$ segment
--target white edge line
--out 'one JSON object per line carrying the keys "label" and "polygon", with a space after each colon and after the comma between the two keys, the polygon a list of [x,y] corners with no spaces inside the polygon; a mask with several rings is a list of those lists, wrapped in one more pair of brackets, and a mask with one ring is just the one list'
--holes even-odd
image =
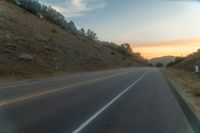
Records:
{"label": "white edge line", "polygon": [[145,72],[144,74],[133,83],[127,88],[118,95],[108,103],[104,106],[98,111],[94,114],[88,119],[84,122],[76,129],[71,133],[79,133],[88,125],[97,117],[103,112],[112,104],[117,100],[125,93],[135,85],[149,73],[150,72]]}

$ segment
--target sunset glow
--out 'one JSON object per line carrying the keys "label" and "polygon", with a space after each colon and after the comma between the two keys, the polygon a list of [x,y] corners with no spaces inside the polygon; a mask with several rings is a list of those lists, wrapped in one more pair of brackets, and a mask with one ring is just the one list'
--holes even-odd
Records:
{"label": "sunset glow", "polygon": [[193,52],[197,51],[197,49],[200,49],[200,39],[186,39],[184,40],[177,40],[167,41],[151,43],[140,44],[132,45],[133,51],[138,52],[140,52],[145,58],[150,59],[156,57],[164,56],[168,55],[179,56],[185,56]]}

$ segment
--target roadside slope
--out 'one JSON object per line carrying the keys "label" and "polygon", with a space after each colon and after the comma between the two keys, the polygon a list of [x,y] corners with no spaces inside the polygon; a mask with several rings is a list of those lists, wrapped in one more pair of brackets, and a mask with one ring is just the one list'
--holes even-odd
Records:
{"label": "roadside slope", "polygon": [[40,19],[36,16],[5,0],[1,0],[0,3],[0,62],[0,73],[3,78],[11,76],[21,78],[29,78],[46,74],[51,74],[62,71],[70,72],[94,70],[103,69],[124,67],[133,66],[142,66],[147,65],[147,61],[140,57],[128,56],[124,58],[124,55],[117,51],[111,48],[104,45],[101,45],[96,42],[85,39],[81,39],[55,25]]}
{"label": "roadside slope", "polygon": [[194,66],[198,64],[200,65],[200,49],[198,50],[196,51],[198,52],[195,52],[186,57],[186,58],[174,66],[176,68],[184,69],[185,70],[190,71],[194,71]]}
{"label": "roadside slope", "polygon": [[196,65],[200,65],[200,50],[196,50],[198,51],[191,54],[186,57],[179,57],[176,59],[175,60],[170,67],[166,69],[166,74],[171,78],[171,82],[178,91],[187,102],[191,103],[191,105],[194,109],[199,115],[200,117],[200,105],[199,101],[200,91],[200,81],[194,71],[195,64]]}

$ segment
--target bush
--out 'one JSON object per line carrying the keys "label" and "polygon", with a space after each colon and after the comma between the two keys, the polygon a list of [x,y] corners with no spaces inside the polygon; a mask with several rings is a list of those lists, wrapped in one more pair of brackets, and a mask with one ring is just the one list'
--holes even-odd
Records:
{"label": "bush", "polygon": [[52,33],[56,33],[58,32],[54,29],[52,29],[51,31]]}
{"label": "bush", "polygon": [[105,43],[103,44],[107,47],[108,47],[114,51],[118,52],[119,53],[125,57],[131,56],[132,55],[128,52],[130,51],[127,51],[127,49],[114,43],[103,42]]}
{"label": "bush", "polygon": [[176,57],[175,61],[171,62],[167,64],[167,67],[171,67],[179,63],[185,59],[185,57]]}
{"label": "bush", "polygon": [[114,53],[112,50],[111,55],[115,55],[115,51]]}
{"label": "bush", "polygon": [[162,67],[165,66],[161,63],[158,63],[157,62],[156,67]]}
{"label": "bush", "polygon": [[43,5],[41,4],[36,0],[7,0],[9,1],[24,9],[33,14],[37,16],[41,19],[45,20],[51,23],[53,23],[57,25],[63,29],[68,31],[75,35],[83,38],[87,38],[87,39],[96,41],[97,39],[98,38],[96,33],[89,29],[88,30],[86,34],[85,31],[82,27],[79,31],[76,27],[76,26],[73,21],[70,21],[69,23],[66,21],[64,16],[59,12],[58,12],[50,6]]}

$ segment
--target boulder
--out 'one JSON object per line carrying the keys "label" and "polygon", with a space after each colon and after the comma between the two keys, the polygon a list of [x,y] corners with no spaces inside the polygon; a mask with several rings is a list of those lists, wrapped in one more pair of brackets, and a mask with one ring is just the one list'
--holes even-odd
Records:
{"label": "boulder", "polygon": [[16,51],[16,46],[17,48],[16,44],[12,43],[8,43],[5,45],[4,52],[8,53],[12,53]]}
{"label": "boulder", "polygon": [[53,51],[53,49],[51,45],[49,44],[45,44],[44,47],[45,50],[49,51]]}
{"label": "boulder", "polygon": [[32,55],[28,54],[21,54],[18,58],[21,60],[26,61],[30,61],[34,60],[34,57]]}

